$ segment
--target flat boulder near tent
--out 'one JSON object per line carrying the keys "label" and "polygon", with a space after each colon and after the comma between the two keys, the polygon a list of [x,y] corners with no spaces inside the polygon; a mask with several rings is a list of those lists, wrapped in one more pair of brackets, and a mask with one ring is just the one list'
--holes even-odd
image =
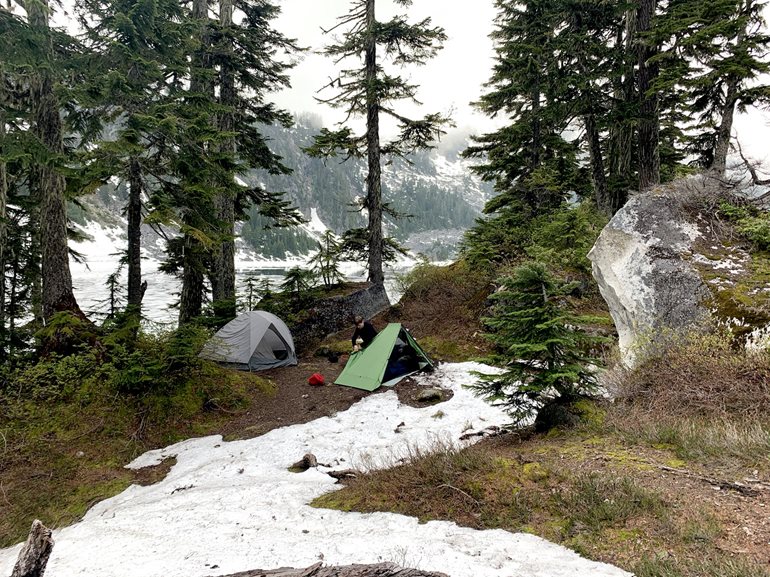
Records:
{"label": "flat boulder near tent", "polygon": [[298,364],[292,335],[285,323],[274,314],[264,311],[248,311],[242,313],[219,330],[204,346],[199,357],[220,363],[225,366],[246,371],[256,371]]}
{"label": "flat boulder near tent", "polygon": [[393,386],[401,379],[418,371],[433,368],[432,362],[407,330],[399,323],[389,323],[364,350],[352,354],[343,370],[334,384],[356,388],[368,391],[373,391],[381,386]]}

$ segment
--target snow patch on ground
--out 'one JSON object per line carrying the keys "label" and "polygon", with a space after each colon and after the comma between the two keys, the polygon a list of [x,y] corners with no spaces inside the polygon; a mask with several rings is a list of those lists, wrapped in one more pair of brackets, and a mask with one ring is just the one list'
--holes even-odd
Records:
{"label": "snow patch on ground", "polygon": [[[473,381],[472,371],[490,369],[475,363],[445,364],[428,379],[454,390],[454,397],[439,406],[443,416],[436,417],[438,407],[415,408],[400,404],[394,391],[369,396],[346,411],[304,424],[277,429],[257,438],[226,443],[218,436],[193,439],[142,455],[128,466],[136,468],[158,463],[167,456],[176,456],[177,462],[164,481],[148,487],[132,486],[118,496],[95,505],[80,523],[54,532],[55,545],[47,573],[57,576],[96,575],[103,577],[193,577],[290,566],[303,568],[321,560],[328,565],[389,561],[423,570],[442,571],[454,577],[565,577],[569,576],[618,577],[630,575],[618,568],[585,560],[573,552],[529,534],[513,534],[502,530],[478,531],[446,522],[419,523],[413,518],[389,513],[359,514],[311,508],[308,504],[316,496],[340,488],[322,467],[297,474],[286,469],[308,451],[333,468],[388,466],[412,447],[427,448],[438,441],[455,443],[463,431],[507,423],[506,415],[471,394],[463,385]],[[0,574],[9,575],[20,547],[0,551]]]}

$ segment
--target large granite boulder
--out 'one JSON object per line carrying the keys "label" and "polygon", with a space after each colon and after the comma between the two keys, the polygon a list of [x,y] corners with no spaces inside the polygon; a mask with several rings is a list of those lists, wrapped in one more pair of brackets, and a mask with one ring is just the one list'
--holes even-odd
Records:
{"label": "large granite boulder", "polygon": [[[725,243],[721,230],[715,230],[715,221],[709,212],[717,203],[706,199],[719,193],[704,181],[692,180],[633,196],[605,227],[588,256],[592,262],[593,274],[608,305],[618,333],[622,358],[627,365],[632,366],[640,353],[673,335],[713,326],[714,319],[736,324],[744,322],[747,314],[734,306],[740,304],[739,288],[747,277],[752,275],[751,256],[742,246]],[[755,318],[756,323],[760,325],[766,320]]]}

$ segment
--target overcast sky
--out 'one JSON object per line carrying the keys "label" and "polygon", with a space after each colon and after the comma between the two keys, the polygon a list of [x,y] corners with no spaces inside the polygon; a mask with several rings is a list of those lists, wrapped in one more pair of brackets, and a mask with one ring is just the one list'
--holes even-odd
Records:
{"label": "overcast sky", "polygon": [[[398,108],[416,116],[434,112],[450,113],[459,128],[487,130],[493,126],[489,119],[473,111],[470,102],[478,99],[483,92],[483,85],[489,78],[494,53],[489,36],[495,15],[492,0],[475,0],[471,3],[454,0],[416,0],[408,11],[409,21],[414,22],[430,16],[434,25],[443,27],[449,37],[444,49],[426,65],[402,72],[411,82],[419,85],[418,97],[424,104],[419,109],[403,104]],[[315,51],[330,43],[333,38],[323,33],[321,27],[328,29],[335,25],[338,17],[347,13],[351,5],[350,0],[279,0],[282,12],[274,26],[286,35],[297,39],[299,44]],[[308,51],[291,73],[292,88],[277,95],[275,100],[292,111],[310,111],[320,114],[328,125],[340,119],[340,113],[315,101],[314,96],[331,96],[329,90],[318,95],[317,91],[335,74],[335,66],[330,59]],[[405,13],[405,9],[397,6],[390,0],[377,0],[377,19],[386,20],[395,14]]]}
{"label": "overcast sky", "polygon": [[[443,50],[425,66],[406,72],[411,82],[419,85],[418,98],[425,104],[419,109],[399,108],[415,116],[433,112],[449,112],[462,132],[483,133],[494,129],[496,123],[475,111],[470,104],[486,91],[482,85],[489,80],[494,54],[492,42],[489,38],[496,12],[492,0],[475,0],[471,2],[456,0],[415,0],[408,12],[411,23],[430,15],[433,23],[444,28],[448,37]],[[329,36],[323,34],[321,27],[329,28],[335,24],[337,17],[347,13],[351,5],[350,0],[277,0],[283,12],[274,25],[282,32],[312,50],[318,50],[330,42]],[[308,51],[290,73],[292,88],[276,95],[274,99],[284,107],[294,112],[309,111],[321,115],[327,125],[340,119],[340,113],[315,101],[314,96],[329,96],[328,92],[317,94],[318,90],[335,74],[335,67],[329,58]],[[754,110],[747,114],[737,114],[734,130],[743,146],[756,160],[770,159],[770,147],[766,144],[770,139],[770,114]],[[395,7],[391,0],[377,0],[377,19],[384,20],[397,13],[404,13],[404,8]]]}

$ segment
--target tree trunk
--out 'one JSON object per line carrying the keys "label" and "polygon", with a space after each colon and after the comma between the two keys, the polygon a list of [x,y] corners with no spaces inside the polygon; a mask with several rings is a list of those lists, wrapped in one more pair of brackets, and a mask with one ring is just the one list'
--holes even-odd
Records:
{"label": "tree trunk", "polygon": [[12,573],[10,577],[42,577],[43,575],[54,544],[52,537],[52,531],[44,526],[39,520],[35,520],[32,525],[29,535],[20,553]]}
{"label": "tree trunk", "polygon": [[714,153],[714,157],[710,169],[713,174],[720,177],[724,176],[726,169],[726,161],[730,146],[735,107],[738,99],[738,78],[731,78],[728,82],[724,106],[721,117],[721,122],[718,130]]}
{"label": "tree trunk", "polygon": [[588,143],[590,162],[596,202],[598,208],[610,217],[614,212],[608,192],[603,159],[599,134],[594,114],[590,111],[584,118],[586,136]]}
{"label": "tree trunk", "polygon": [[[714,174],[720,177],[724,176],[726,168],[726,161],[730,145],[735,108],[738,101],[739,79],[730,75],[727,86],[724,105],[721,116],[721,122],[718,130],[712,165],[710,169]],[[744,28],[737,33],[734,51],[738,52],[744,43],[746,34],[746,29]],[[751,14],[753,10],[753,0],[746,0],[744,14]]]}
{"label": "tree trunk", "polygon": [[127,295],[127,304],[139,315],[141,311],[141,303],[144,292],[142,287],[141,256],[142,187],[141,170],[138,158],[132,156],[129,161],[129,197],[127,209],[127,234],[128,238],[127,255],[128,272]]}
{"label": "tree trunk", "polygon": [[365,70],[367,87],[366,92],[367,120],[367,146],[368,160],[367,193],[369,256],[368,260],[369,278],[370,282],[376,285],[384,285],[383,260],[382,202],[381,183],[381,163],[379,124],[379,104],[376,91],[377,68],[376,70],[376,39],[374,34],[375,20],[375,0],[366,0],[366,31],[367,37],[365,51]]}
{"label": "tree trunk", "polygon": [[[7,202],[8,186],[6,168],[6,163],[0,160],[0,361],[4,360],[6,337],[6,328],[5,324],[6,314],[6,263],[7,253],[6,249],[7,239]],[[5,136],[5,119],[4,114],[0,110],[0,144]],[[0,83],[5,83],[5,79],[0,76]],[[2,156],[3,149],[0,147],[0,156]],[[0,84],[0,90],[2,90],[2,85]]]}
{"label": "tree trunk", "polygon": [[179,311],[179,325],[181,326],[200,316],[202,312],[204,284],[204,273],[202,263],[203,258],[200,242],[189,235],[185,235],[184,244],[182,287]]}
{"label": "tree trunk", "polygon": [[[235,241],[235,206],[234,185],[232,177],[228,179],[230,186],[220,191],[215,199],[215,207],[220,237],[214,250],[213,259],[213,268],[211,277],[213,306],[218,317],[236,317]],[[232,53],[232,41],[226,40],[227,44],[222,46],[220,51],[227,56],[220,66],[220,102],[224,110],[219,116],[218,129],[223,132],[232,133],[235,127],[234,110],[237,104],[237,95],[235,87],[235,79],[231,61]],[[224,32],[233,25],[233,0],[220,0],[220,23]],[[224,155],[234,157],[236,153],[236,143],[234,137],[230,137],[220,146]]]}
{"label": "tree trunk", "polygon": [[12,261],[11,265],[12,273],[10,281],[10,292],[8,302],[8,351],[8,356],[12,358],[14,351],[14,335],[16,328],[17,295],[18,279],[20,265],[19,261],[18,250],[12,252],[10,256]]}
{"label": "tree trunk", "polygon": [[[35,187],[39,190],[40,206],[41,269],[42,283],[42,314],[47,321],[57,311],[69,310],[83,317],[73,294],[67,239],[67,224],[64,176],[58,170],[56,165],[64,151],[59,103],[54,91],[53,81],[49,67],[42,67],[31,82],[30,91],[33,109],[33,132],[51,157],[37,167]],[[31,28],[38,30],[47,42],[46,50],[49,62],[53,59],[48,21],[49,11],[48,1],[28,2],[28,17]]]}
{"label": "tree trunk", "polygon": [[633,123],[629,117],[629,111],[635,106],[634,97],[634,65],[628,61],[633,51],[636,20],[636,10],[627,10],[625,14],[625,26],[618,26],[616,38],[616,48],[621,65],[619,71],[613,82],[615,120],[610,128],[607,158],[608,169],[611,182],[610,192],[610,205],[614,213],[625,204],[632,175],[632,158],[634,131]]}
{"label": "tree trunk", "polygon": [[352,565],[332,567],[323,567],[320,562],[310,567],[304,569],[284,568],[272,570],[255,570],[242,572],[225,576],[223,577],[448,577],[445,573],[431,572],[414,569],[405,569],[391,563],[383,563],[368,565]]}
{"label": "tree trunk", "polygon": [[[204,284],[204,249],[201,242],[190,234],[185,234],[182,263],[183,270],[182,279],[182,288],[180,300],[179,321],[180,326],[201,315],[202,311]],[[192,94],[209,94],[213,93],[213,86],[201,71],[210,69],[209,39],[208,24],[208,0],[193,0],[192,13],[193,20],[199,25],[200,37],[200,47],[193,56],[193,64],[189,89]],[[207,155],[206,142],[196,142],[194,146],[199,147],[198,154]],[[193,211],[186,211],[185,219],[192,218]],[[194,222],[186,222],[193,228],[197,228]]]}
{"label": "tree trunk", "polygon": [[638,87],[640,99],[638,141],[639,175],[639,188],[642,192],[660,183],[659,132],[659,100],[657,94],[651,91],[652,86],[658,75],[659,67],[656,62],[649,62],[657,53],[657,47],[650,44],[649,38],[638,37],[652,29],[652,24],[657,4],[656,0],[641,0],[637,12],[637,24],[638,76]]}

